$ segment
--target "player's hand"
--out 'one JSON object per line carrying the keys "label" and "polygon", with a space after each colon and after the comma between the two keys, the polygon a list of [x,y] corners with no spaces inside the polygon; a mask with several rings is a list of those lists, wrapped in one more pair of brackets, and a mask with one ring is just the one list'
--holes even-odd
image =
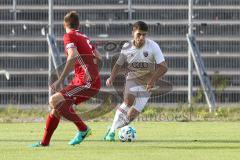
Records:
{"label": "player's hand", "polygon": [[106,86],[108,87],[112,86],[112,79],[109,77],[106,81]]}
{"label": "player's hand", "polygon": [[149,82],[146,87],[146,89],[149,93],[154,86],[154,83],[153,82]]}
{"label": "player's hand", "polygon": [[54,91],[56,92],[59,91],[63,89],[63,85],[62,81],[58,80],[56,81],[50,86],[53,92]]}

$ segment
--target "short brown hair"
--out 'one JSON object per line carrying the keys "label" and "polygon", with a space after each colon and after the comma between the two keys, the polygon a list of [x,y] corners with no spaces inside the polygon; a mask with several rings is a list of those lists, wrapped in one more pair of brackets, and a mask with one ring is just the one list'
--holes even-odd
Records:
{"label": "short brown hair", "polygon": [[64,18],[64,22],[68,28],[69,27],[71,29],[78,29],[80,24],[79,21],[79,17],[76,11],[70,11],[70,12],[66,14]]}
{"label": "short brown hair", "polygon": [[146,31],[147,33],[148,29],[148,26],[145,22],[141,21],[137,21],[137,22],[133,24],[133,26],[132,30],[134,31],[135,30],[139,30]]}

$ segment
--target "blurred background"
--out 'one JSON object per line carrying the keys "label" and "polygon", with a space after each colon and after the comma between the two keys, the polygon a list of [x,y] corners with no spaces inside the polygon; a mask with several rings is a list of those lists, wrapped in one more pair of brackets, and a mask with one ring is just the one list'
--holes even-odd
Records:
{"label": "blurred background", "polygon": [[[0,70],[7,70],[10,74],[10,78],[8,81],[4,75],[0,75],[0,107],[12,106],[23,107],[45,107],[48,103],[48,89],[49,61],[48,45],[46,37],[49,31],[49,13],[53,14],[51,27],[56,38],[58,47],[64,60],[62,35],[64,34],[63,22],[63,18],[66,13],[72,10],[76,10],[80,16],[80,31],[86,34],[96,46],[103,56],[103,66],[101,69],[102,89],[106,89],[105,82],[106,78],[110,75],[111,67],[111,59],[113,55],[119,54],[123,43],[131,39],[131,25],[135,22],[139,20],[145,21],[149,26],[149,37],[157,42],[161,48],[166,59],[169,69],[164,79],[173,84],[173,90],[169,93],[165,95],[156,97],[150,99],[150,103],[159,106],[176,106],[180,104],[188,103],[188,44],[186,38],[188,31],[188,0],[73,0],[69,1],[63,0],[52,0],[52,9],[49,9],[49,0],[0,0]],[[238,0],[193,0],[193,32],[196,36],[197,42],[215,93],[217,105],[238,105],[240,100],[240,1]],[[193,99],[194,103],[206,104],[206,103],[196,71],[194,69],[193,74]]]}

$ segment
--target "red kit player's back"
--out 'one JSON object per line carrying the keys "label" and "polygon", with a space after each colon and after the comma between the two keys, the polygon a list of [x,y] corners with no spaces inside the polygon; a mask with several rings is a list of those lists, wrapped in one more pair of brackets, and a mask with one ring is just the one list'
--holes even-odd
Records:
{"label": "red kit player's back", "polygon": [[95,48],[90,44],[90,41],[88,37],[76,30],[71,30],[70,32],[64,35],[64,43],[65,51],[70,48],[76,48],[80,56],[76,58],[75,67],[74,72],[75,70],[75,76],[72,82],[74,84],[78,85],[83,83],[86,81],[92,81],[99,77],[99,74],[97,65],[95,64],[94,63],[93,58],[94,60],[94,56],[93,52]]}

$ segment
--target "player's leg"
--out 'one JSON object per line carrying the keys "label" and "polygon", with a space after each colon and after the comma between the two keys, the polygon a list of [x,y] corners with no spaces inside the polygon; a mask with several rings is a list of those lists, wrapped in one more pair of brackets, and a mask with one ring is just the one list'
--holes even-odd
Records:
{"label": "player's leg", "polygon": [[56,101],[56,103],[54,103],[54,109],[62,116],[66,119],[72,122],[77,126],[78,130],[82,131],[86,131],[87,130],[87,126],[85,124],[78,115],[77,115],[72,107],[73,103],[73,100],[70,98],[72,97],[66,98],[60,93],[58,93],[55,97],[54,95],[53,101]]}
{"label": "player's leg", "polygon": [[[148,100],[150,97],[150,93],[146,91],[144,87],[133,83],[133,82],[128,83],[127,81],[125,89],[124,102],[128,105],[122,107],[120,106],[116,112],[112,126],[104,138],[105,140],[112,141],[114,140],[115,132],[116,129],[127,125],[133,121],[140,113],[146,104]],[[135,103],[133,107],[133,105],[134,101]]]}
{"label": "player's leg", "polygon": [[55,116],[58,114],[55,110],[51,110],[51,111],[46,120],[46,123],[42,139],[41,141],[35,144],[31,145],[33,147],[42,147],[49,146],[51,138],[60,121],[60,116]]}
{"label": "player's leg", "polygon": [[127,80],[125,85],[124,98],[124,102],[120,105],[116,111],[115,117],[114,118],[113,123],[111,127],[110,132],[115,132],[115,130],[124,126],[129,123],[129,119],[127,115],[128,112],[130,108],[134,103],[135,101],[135,97],[137,97],[138,90],[136,82]]}
{"label": "player's leg", "polygon": [[134,96],[130,94],[129,93],[126,97],[125,95],[124,102],[117,108],[116,112],[110,132],[115,132],[115,130],[124,126],[129,123],[129,119],[127,115],[128,112],[130,108],[133,104],[135,100],[135,96]]}
{"label": "player's leg", "polygon": [[140,85],[136,87],[138,88],[136,99],[135,97],[135,103],[128,112],[129,123],[130,123],[140,114],[147,103],[151,95],[151,92],[148,92],[145,87],[146,86]]}
{"label": "player's leg", "polygon": [[124,93],[124,100],[122,104],[118,107],[115,113],[115,114],[111,128],[109,128],[105,136],[104,135],[104,140],[110,141],[114,141],[115,134],[115,130],[119,128],[124,126],[124,125],[128,123],[127,113],[129,109],[133,104],[135,100],[136,93],[137,93],[135,89],[134,91],[130,90],[131,87],[136,86],[135,82],[131,81],[126,81]]}
{"label": "player's leg", "polygon": [[46,123],[43,136],[41,141],[41,145],[46,146],[48,146],[50,143],[51,138],[54,132],[58,126],[58,125],[60,121],[60,117],[56,111],[57,110],[52,109],[46,120]]}
{"label": "player's leg", "polygon": [[[105,137],[104,136],[104,140],[109,141],[114,141],[115,134],[115,130],[122,127],[127,125],[130,123],[139,115],[146,104],[149,98],[149,96],[145,97],[136,97],[135,100],[135,104],[134,106],[130,105],[128,105],[133,107],[129,108],[127,105],[123,105],[124,103],[117,109],[112,126],[108,131]],[[130,97],[129,95],[128,98]]]}
{"label": "player's leg", "polygon": [[60,120],[60,116],[56,110],[54,109],[53,102],[54,104],[53,100],[53,96],[55,95],[51,96],[49,102],[51,110],[46,120],[46,123],[43,136],[41,142],[39,142],[35,144],[32,145],[32,147],[39,147],[48,146],[50,143],[51,138],[54,132],[58,125]]}
{"label": "player's leg", "polygon": [[[62,93],[64,96],[66,100],[67,97],[71,97],[72,101],[73,99],[74,104],[79,104],[90,99],[92,97],[97,94],[100,88],[100,78],[99,80],[92,84],[90,83],[85,84],[87,85],[81,86],[70,86],[63,91]],[[80,118],[75,112],[73,108],[72,107],[68,108],[68,109],[72,115],[71,114],[70,118],[73,118],[73,114],[77,116],[79,118],[77,119],[72,119],[78,128],[78,131],[76,135],[69,143],[71,145],[75,145],[80,143],[87,137],[91,134],[91,130]],[[62,108],[61,110],[63,110]]]}
{"label": "player's leg", "polygon": [[[121,128],[127,125],[133,121],[141,112],[146,104],[149,98],[150,97],[136,97],[135,100],[135,105],[133,106],[133,103],[128,103],[128,105],[126,105],[126,101],[124,101],[124,102],[117,110],[114,118],[113,123],[109,131],[111,134],[111,132],[115,132],[116,129]],[[131,98],[133,101],[134,96],[128,96],[128,100]],[[133,107],[129,107],[130,106],[131,106]]]}
{"label": "player's leg", "polygon": [[125,93],[128,94],[124,96],[124,102],[117,108],[112,125],[110,129],[107,132],[104,138],[104,140],[110,141],[114,141],[115,134],[115,130],[124,126],[128,124],[129,124],[129,119],[127,115],[128,112],[130,108],[133,104],[135,100],[135,96],[131,94],[129,94]]}
{"label": "player's leg", "polygon": [[[72,107],[73,103],[73,99],[70,97],[67,98],[62,95],[62,93],[57,93],[52,97],[51,102],[52,106],[54,106],[54,108],[57,112],[58,114],[62,116],[68,120],[72,122],[77,126],[78,130],[78,132],[83,133],[87,132],[88,130],[87,126],[86,125],[81,119],[75,112],[73,108]],[[78,141],[75,141],[76,144],[79,144],[82,140],[82,136],[79,136]]]}
{"label": "player's leg", "polygon": [[90,134],[91,136],[91,128],[87,126],[77,114],[73,108],[72,109],[72,105],[69,109],[70,113],[78,116],[79,119],[77,120],[72,121],[76,126],[78,130],[75,136],[72,140],[69,141],[69,144],[72,145],[80,144],[84,139],[85,138],[89,136]]}
{"label": "player's leg", "polygon": [[129,110],[127,114],[129,121],[130,124],[142,111],[146,105],[150,97],[151,96],[147,96],[145,97],[136,97],[134,106],[132,106]]}

